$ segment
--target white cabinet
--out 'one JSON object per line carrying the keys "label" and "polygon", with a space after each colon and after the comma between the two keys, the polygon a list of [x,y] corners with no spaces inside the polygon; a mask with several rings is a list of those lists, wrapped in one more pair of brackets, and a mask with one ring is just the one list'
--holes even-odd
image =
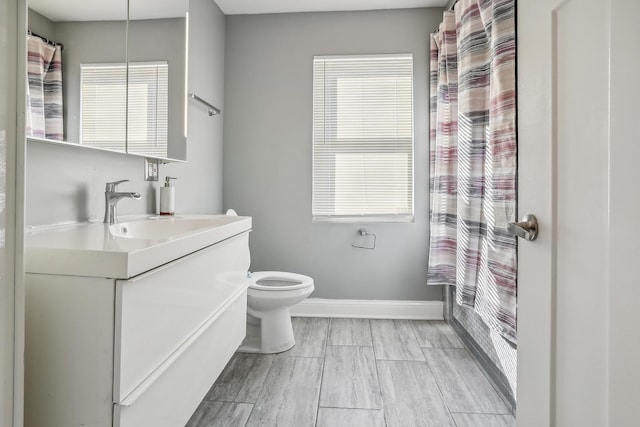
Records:
{"label": "white cabinet", "polygon": [[186,422],[244,338],[246,323],[246,275],[249,264],[248,230],[132,278],[121,279],[39,273],[27,273],[25,420],[26,427],[114,426],[139,427],[182,427]]}

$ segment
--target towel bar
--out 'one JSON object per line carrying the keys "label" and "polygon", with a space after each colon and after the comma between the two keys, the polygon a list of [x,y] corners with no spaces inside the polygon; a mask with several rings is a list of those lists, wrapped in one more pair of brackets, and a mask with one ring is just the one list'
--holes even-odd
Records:
{"label": "towel bar", "polygon": [[208,112],[209,116],[218,115],[221,113],[221,110],[217,108],[205,100],[194,93],[189,93],[189,97],[203,104],[208,108]]}

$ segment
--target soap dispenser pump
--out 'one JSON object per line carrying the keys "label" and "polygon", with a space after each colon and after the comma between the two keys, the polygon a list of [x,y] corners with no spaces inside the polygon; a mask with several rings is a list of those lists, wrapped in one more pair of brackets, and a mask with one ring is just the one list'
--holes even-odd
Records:
{"label": "soap dispenser pump", "polygon": [[165,183],[163,187],[160,188],[160,215],[175,215],[175,188],[171,184],[171,180],[178,178],[173,177],[169,177],[168,175],[165,179]]}

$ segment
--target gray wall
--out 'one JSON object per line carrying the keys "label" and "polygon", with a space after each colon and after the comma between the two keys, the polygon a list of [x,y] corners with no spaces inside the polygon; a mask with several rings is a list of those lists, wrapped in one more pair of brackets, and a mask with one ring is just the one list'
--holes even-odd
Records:
{"label": "gray wall", "polygon": [[37,34],[43,37],[45,37],[51,40],[56,41],[55,24],[50,20],[46,17],[35,11],[31,9],[28,9],[28,29]]}
{"label": "gray wall", "polygon": [[[26,225],[53,224],[72,221],[84,221],[90,218],[101,218],[104,211],[104,182],[125,178],[132,179],[131,183],[122,185],[121,190],[140,191],[144,201],[123,200],[119,206],[119,215],[135,213],[155,213],[157,209],[157,187],[161,183],[148,183],[143,181],[143,159],[127,155],[39,142],[29,142],[27,152],[27,182]],[[187,162],[160,166],[161,178],[165,175],[178,176],[179,180],[176,184],[176,209],[178,213],[220,213],[222,208],[222,121],[220,117],[210,118],[198,105],[189,104]],[[201,93],[223,109],[225,23],[224,16],[212,0],[190,0],[190,33],[189,78],[190,90]]]}
{"label": "gray wall", "polygon": [[[80,65],[86,63],[124,63],[126,59],[126,23],[122,21],[101,21],[97,22],[64,22],[54,23],[56,41],[64,44],[63,62],[65,141],[79,142],[80,100]],[[169,158],[185,159],[184,127],[183,110],[185,68],[184,64],[185,56],[184,50],[185,40],[185,18],[173,18],[171,19],[139,20],[131,22],[129,28],[129,62],[160,61],[167,61],[169,66],[169,115],[171,119],[169,129]]]}
{"label": "gray wall", "polygon": [[[56,41],[65,44],[62,56],[64,118],[64,140],[76,143],[80,142],[80,76],[81,72],[80,65],[86,63],[126,63],[126,21],[102,21],[90,22],[64,22],[54,23],[56,37]],[[125,150],[124,142],[121,149]]]}
{"label": "gray wall", "polygon": [[[239,213],[254,216],[254,230],[251,236],[252,269],[292,271],[310,275],[315,279],[316,290],[313,296],[325,298],[409,300],[442,300],[441,287],[426,287],[428,236],[428,119],[429,115],[428,70],[429,33],[441,22],[442,8],[361,12],[313,13],[240,16],[227,16],[225,141],[224,162],[224,208],[236,208]],[[312,60],[314,55],[400,53],[412,52],[414,56],[415,150],[415,224],[366,224],[367,231],[377,234],[376,250],[355,249],[351,245],[361,224],[311,223],[312,99]]]}
{"label": "gray wall", "polygon": [[224,82],[225,74],[225,17],[212,0],[190,0],[189,29],[189,53],[188,92],[197,94],[222,110],[222,116],[208,116],[206,108],[190,100],[188,107],[187,163],[167,165],[161,168],[161,183],[166,175],[178,177],[174,182],[176,189],[176,211],[195,213],[222,213],[223,145],[223,118],[225,114]]}
{"label": "gray wall", "polygon": [[[129,62],[168,61],[168,113],[171,118],[168,131],[168,158],[186,159],[186,145],[184,135],[184,111],[185,87],[184,83],[185,75],[185,31],[186,19],[182,18],[142,20],[132,21],[129,26]],[[129,147],[129,151],[133,152],[134,148]]]}

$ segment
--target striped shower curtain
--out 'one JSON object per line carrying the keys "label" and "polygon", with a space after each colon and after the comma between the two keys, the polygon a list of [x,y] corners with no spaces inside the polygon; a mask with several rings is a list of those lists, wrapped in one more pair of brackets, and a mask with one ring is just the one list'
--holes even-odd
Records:
{"label": "striped shower curtain", "polygon": [[516,343],[516,239],[506,232],[507,222],[515,221],[517,168],[516,145],[515,27],[515,0],[459,0],[453,11],[445,12],[443,22],[431,38],[431,57],[430,212],[430,241],[428,284],[456,286],[456,302],[463,306],[473,308],[487,324],[511,342]]}
{"label": "striped shower curtain", "polygon": [[26,120],[26,137],[46,138],[60,141],[64,139],[63,128],[63,108],[61,47],[51,45],[37,36],[27,35],[28,60],[27,69],[28,74]]}

